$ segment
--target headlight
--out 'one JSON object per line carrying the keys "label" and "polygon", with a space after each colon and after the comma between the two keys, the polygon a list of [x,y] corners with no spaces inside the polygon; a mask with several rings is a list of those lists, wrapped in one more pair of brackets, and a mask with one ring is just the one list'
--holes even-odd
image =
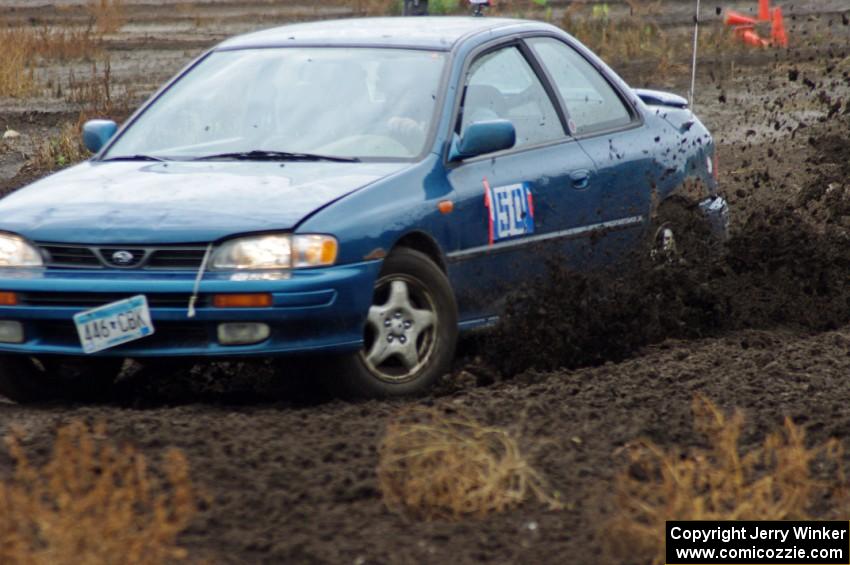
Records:
{"label": "headlight", "polygon": [[225,242],[213,255],[210,268],[217,270],[252,270],[306,268],[334,265],[336,259],[338,247],[336,239],[326,235],[269,235],[240,238]]}
{"label": "headlight", "polygon": [[20,237],[15,235],[0,233],[0,268],[5,267],[40,267],[44,264],[40,251]]}

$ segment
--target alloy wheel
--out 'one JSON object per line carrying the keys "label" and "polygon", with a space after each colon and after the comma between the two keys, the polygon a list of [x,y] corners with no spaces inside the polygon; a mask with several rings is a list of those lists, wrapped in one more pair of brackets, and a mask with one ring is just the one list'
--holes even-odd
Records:
{"label": "alloy wheel", "polygon": [[438,322],[438,317],[434,299],[421,282],[409,276],[396,274],[381,279],[377,282],[373,304],[367,316],[366,344],[361,354],[367,367],[380,380],[390,383],[403,383],[414,379],[419,371],[427,365],[434,352]]}

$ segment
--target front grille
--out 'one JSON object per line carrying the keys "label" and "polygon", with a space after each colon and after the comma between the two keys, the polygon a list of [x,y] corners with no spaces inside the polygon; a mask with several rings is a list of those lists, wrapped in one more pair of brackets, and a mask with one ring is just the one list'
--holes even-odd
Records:
{"label": "front grille", "polygon": [[[20,295],[21,304],[28,306],[66,307],[94,308],[129,298],[128,294],[110,293],[95,293],[45,292],[29,292]],[[187,308],[191,297],[187,294],[149,293],[146,297],[151,308]],[[208,305],[208,297],[200,295],[196,307],[204,307]]]}
{"label": "front grille", "polygon": [[200,268],[207,249],[203,246],[150,246],[140,247],[111,245],[101,246],[90,246],[43,243],[38,245],[45,258],[46,264],[49,268],[66,269],[130,269],[196,271]]}
{"label": "front grille", "polygon": [[42,251],[44,251],[48,262],[48,266],[63,268],[101,268],[102,264],[97,255],[90,249],[85,247],[47,246],[41,246]]}
{"label": "front grille", "polygon": [[151,269],[197,270],[199,269],[202,263],[206,250],[205,248],[174,248],[170,249],[164,248],[154,250],[147,261],[146,268]]}
{"label": "front grille", "polygon": [[[176,348],[193,348],[204,347],[210,343],[210,333],[204,324],[159,323],[155,325],[155,333],[148,337],[118,347],[115,349],[144,347],[151,348],[163,347]],[[80,346],[80,339],[73,322],[36,321],[31,323],[32,329],[43,343],[60,346]]]}

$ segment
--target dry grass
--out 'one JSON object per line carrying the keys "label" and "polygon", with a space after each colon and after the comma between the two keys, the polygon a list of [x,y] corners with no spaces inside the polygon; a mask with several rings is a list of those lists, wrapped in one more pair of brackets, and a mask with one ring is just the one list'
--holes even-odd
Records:
{"label": "dry grass", "polygon": [[82,143],[81,128],[81,123],[66,122],[60,128],[58,133],[44,140],[35,150],[28,160],[25,166],[27,170],[37,173],[48,173],[74,164],[82,161],[91,155]]}
{"label": "dry grass", "polygon": [[101,39],[89,28],[10,27],[0,28],[0,45],[3,45],[3,53],[0,59],[0,96],[22,97],[30,95],[39,90],[35,75],[35,69],[40,62],[47,60],[67,61],[73,59],[84,59],[93,57],[100,52]]}
{"label": "dry grass", "polygon": [[355,14],[363,16],[376,16],[391,15],[396,13],[400,13],[399,4],[398,0],[348,0],[346,3],[352,10]]}
{"label": "dry grass", "polygon": [[89,0],[86,8],[90,16],[94,21],[95,26],[100,34],[116,33],[126,22],[124,0]]}
{"label": "dry grass", "polygon": [[93,31],[92,26],[83,27],[71,27],[51,28],[47,27],[35,28],[23,28],[22,40],[30,43],[30,49],[34,57],[39,57],[44,60],[65,61],[76,59],[89,59],[99,54],[102,49],[102,36]]}
{"label": "dry grass", "polygon": [[[808,519],[815,504],[832,495],[843,495],[844,477],[841,464],[841,445],[834,440],[812,448],[806,447],[804,431],[787,418],[782,429],[769,435],[760,446],[746,453],[741,452],[739,441],[744,420],[740,411],[728,416],[705,398],[695,398],[693,408],[696,429],[706,437],[710,447],[679,451],[666,451],[647,441],[629,446],[630,467],[618,479],[618,514],[611,526],[616,533],[608,538],[614,540],[613,552],[619,557],[628,556],[636,561],[663,564],[665,560],[664,546],[665,522],[672,520],[784,520]],[[819,478],[814,477],[815,467]]]}
{"label": "dry grass", "polygon": [[60,427],[51,457],[42,467],[33,465],[17,437],[6,440],[17,467],[14,477],[6,483],[0,483],[0,562],[10,565],[104,565],[118,562],[135,565],[151,565],[184,559],[187,552],[176,545],[177,535],[187,527],[196,510],[196,494],[189,475],[189,467],[185,457],[176,449],[165,454],[162,471],[165,480],[154,479],[143,456],[131,447],[119,448],[104,440],[104,426],[89,427],[80,421]]}
{"label": "dry grass", "polygon": [[0,30],[0,45],[3,45],[3,53],[0,59],[0,96],[23,97],[31,93],[35,88],[34,70],[26,46],[16,42],[7,30]]}
{"label": "dry grass", "polygon": [[561,26],[585,44],[604,60],[613,61],[624,61],[640,59],[650,59],[656,62],[655,72],[666,74],[674,68],[678,71],[687,58],[681,56],[681,43],[685,38],[672,39],[657,23],[653,17],[656,12],[656,3],[639,3],[634,0],[629,4],[633,17],[622,20],[610,19],[607,5],[587,5],[582,2],[572,3],[563,16]]}
{"label": "dry grass", "polygon": [[43,27],[8,27],[0,29],[0,39],[3,43],[4,47],[13,45],[26,55],[28,62],[36,63],[39,59],[61,61],[90,58],[96,55],[100,52],[102,44],[102,37],[93,31],[91,26],[87,27]]}
{"label": "dry grass", "polygon": [[88,75],[79,79],[74,72],[70,72],[67,87],[64,94],[67,101],[78,105],[81,109],[80,124],[91,118],[107,118],[120,122],[127,118],[135,106],[135,93],[126,87],[116,87],[113,78],[110,61],[107,59],[99,64],[95,60],[91,64]]}
{"label": "dry grass", "polygon": [[[498,0],[485,13],[489,15],[496,16],[549,20],[551,15],[550,2],[547,0]],[[463,4],[465,9],[467,4],[464,0]]]}
{"label": "dry grass", "polygon": [[31,95],[39,89],[35,76],[35,68],[44,61],[66,61],[76,59],[93,59],[102,52],[103,35],[117,31],[126,23],[123,0],[89,0],[86,9],[89,16],[88,26],[48,27],[21,26],[0,28],[0,43],[3,47],[3,52],[0,58],[0,96],[22,97]]}
{"label": "dry grass", "polygon": [[120,123],[128,117],[135,106],[135,96],[131,89],[115,87],[108,59],[99,66],[97,62],[92,62],[89,75],[83,79],[78,79],[71,71],[64,95],[66,100],[79,106],[81,110],[76,122],[66,122],[61,125],[57,133],[43,140],[36,148],[26,163],[26,170],[33,173],[44,174],[75,164],[86,159],[91,155],[82,142],[82,125],[90,119],[111,119]]}
{"label": "dry grass", "polygon": [[482,425],[466,417],[445,415],[434,409],[418,408],[404,411],[391,421],[380,447],[379,456],[378,479],[384,502],[391,510],[423,519],[458,519],[469,516],[481,517],[515,507],[531,497],[552,509],[561,509],[558,497],[548,494],[544,479],[530,466],[521,453],[516,440],[506,430]]}
{"label": "dry grass", "polygon": [[[633,61],[642,61],[653,64],[652,74],[663,77],[671,73],[680,73],[689,68],[692,51],[692,30],[688,28],[673,30],[659,26],[657,17],[663,9],[663,3],[659,0],[626,0],[630,10],[630,18],[610,18],[608,4],[589,4],[584,0],[579,0],[569,5],[559,24],[606,61],[616,64]],[[728,34],[721,24],[704,22],[700,30],[700,55],[705,56],[731,50],[736,53],[738,47],[730,41]]]}
{"label": "dry grass", "polygon": [[[403,0],[348,0],[344,3],[357,15],[370,16],[401,15],[403,11]],[[429,14],[434,15],[464,13],[469,9],[465,0],[429,0]]]}
{"label": "dry grass", "polygon": [[201,27],[203,21],[201,9],[192,2],[191,1],[179,2],[175,7],[176,12],[183,18],[192,21],[194,27]]}

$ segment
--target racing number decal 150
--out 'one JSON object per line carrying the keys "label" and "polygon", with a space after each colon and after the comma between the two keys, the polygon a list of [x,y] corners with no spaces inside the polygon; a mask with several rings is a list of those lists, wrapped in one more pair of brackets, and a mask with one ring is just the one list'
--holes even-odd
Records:
{"label": "racing number decal 150", "polygon": [[488,181],[484,178],[483,183],[485,190],[485,206],[488,210],[489,222],[489,245],[499,240],[534,234],[534,213],[533,198],[529,183],[519,183],[503,186],[491,187]]}

